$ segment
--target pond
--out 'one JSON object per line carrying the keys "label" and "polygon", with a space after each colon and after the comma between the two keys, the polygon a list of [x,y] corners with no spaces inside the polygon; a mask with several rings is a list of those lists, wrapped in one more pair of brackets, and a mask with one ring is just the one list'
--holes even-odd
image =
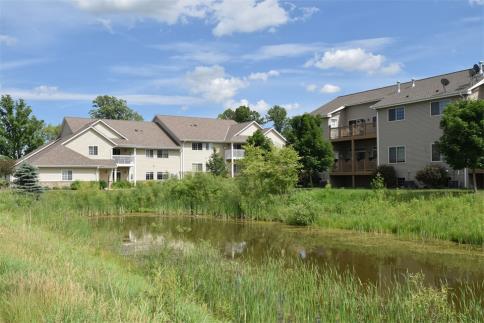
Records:
{"label": "pond", "polygon": [[444,282],[455,291],[464,283],[470,283],[478,294],[484,297],[484,253],[482,248],[458,245],[448,242],[431,242],[402,240],[389,235],[361,233],[349,231],[320,229],[290,226],[278,223],[247,221],[223,220],[211,218],[177,216],[179,217],[135,215],[131,216],[94,218],[91,222],[93,226],[122,232],[125,238],[117,244],[121,253],[128,255],[157,247],[168,238],[181,242],[194,243],[206,240],[229,259],[241,258],[256,263],[265,261],[270,257],[296,257],[324,269],[329,265],[341,271],[350,270],[363,282],[378,283],[385,286],[403,277],[407,273],[424,273],[427,285],[439,286]]}

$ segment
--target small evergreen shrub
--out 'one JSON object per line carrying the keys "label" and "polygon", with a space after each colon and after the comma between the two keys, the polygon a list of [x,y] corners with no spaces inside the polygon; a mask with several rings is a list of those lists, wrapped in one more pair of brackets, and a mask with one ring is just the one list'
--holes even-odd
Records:
{"label": "small evergreen shrub", "polygon": [[14,173],[15,180],[14,181],[15,188],[22,192],[31,193],[35,193],[39,194],[43,192],[43,190],[39,183],[38,176],[38,168],[34,166],[27,163],[23,163]]}
{"label": "small evergreen shrub", "polygon": [[382,165],[378,166],[374,173],[373,178],[374,179],[379,173],[382,178],[383,178],[384,186],[388,188],[395,188],[397,185],[397,177],[396,172],[393,166],[389,165]]}
{"label": "small evergreen shrub", "polygon": [[385,188],[385,184],[383,176],[379,173],[377,173],[371,182],[371,188],[374,190],[381,190]]}
{"label": "small evergreen shrub", "polygon": [[106,181],[102,180],[100,180],[99,183],[99,188],[102,190],[106,189],[108,185]]}
{"label": "small evergreen shrub", "polygon": [[73,181],[70,186],[71,190],[77,190],[81,189],[81,182],[78,180],[74,181]]}
{"label": "small evergreen shrub", "polygon": [[429,188],[442,188],[447,186],[448,182],[448,173],[446,169],[441,165],[427,165],[424,169],[418,171],[415,178],[424,185]]}

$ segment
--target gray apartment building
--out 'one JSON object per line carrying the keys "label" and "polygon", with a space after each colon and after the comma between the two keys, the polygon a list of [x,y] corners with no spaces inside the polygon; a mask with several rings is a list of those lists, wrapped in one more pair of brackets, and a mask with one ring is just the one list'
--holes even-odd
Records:
{"label": "gray apartment building", "polygon": [[[351,187],[368,186],[376,167],[383,164],[391,165],[396,169],[399,186],[418,184],[415,178],[416,173],[429,164],[440,164],[446,167],[452,185],[460,187],[468,187],[473,183],[469,169],[455,170],[448,166],[435,145],[442,133],[440,126],[441,115],[447,104],[455,100],[470,99],[484,99],[484,81],[482,63],[474,68],[402,83],[398,82],[393,85],[351,94],[340,96],[318,108],[312,114],[320,115],[323,119],[322,127],[324,137],[332,143],[335,154],[335,162],[333,168],[325,175],[332,185],[338,187]],[[482,188],[484,177],[484,170],[477,170],[478,185]]]}

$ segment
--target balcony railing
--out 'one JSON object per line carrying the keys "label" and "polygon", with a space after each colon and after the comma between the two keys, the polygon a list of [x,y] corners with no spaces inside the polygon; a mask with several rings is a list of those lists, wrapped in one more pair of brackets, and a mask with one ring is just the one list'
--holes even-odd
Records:
{"label": "balcony railing", "polygon": [[376,124],[372,123],[364,123],[360,124],[344,127],[330,128],[330,140],[342,139],[344,138],[349,139],[357,137],[370,136],[376,136]]}
{"label": "balcony railing", "polygon": [[119,165],[133,165],[134,163],[134,156],[132,155],[113,155],[112,157],[116,164]]}
{"label": "balcony railing", "polygon": [[[376,165],[376,160],[364,159],[360,159],[362,160],[356,160],[355,163],[354,171],[357,172],[370,172],[376,170],[377,164]],[[333,166],[332,172],[346,173],[350,173],[353,172],[352,160],[339,159],[341,160],[337,160]]]}
{"label": "balcony railing", "polygon": [[[233,149],[233,159],[239,159],[244,158],[245,154],[245,150],[241,149]],[[226,150],[225,151],[225,159],[228,160],[232,159],[232,154],[230,149]]]}

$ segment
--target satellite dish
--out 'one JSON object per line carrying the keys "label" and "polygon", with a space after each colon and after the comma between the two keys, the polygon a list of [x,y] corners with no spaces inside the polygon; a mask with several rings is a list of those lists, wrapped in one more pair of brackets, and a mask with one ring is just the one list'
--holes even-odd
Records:
{"label": "satellite dish", "polygon": [[472,70],[474,73],[473,75],[478,74],[480,72],[480,68],[478,64],[474,64]]}
{"label": "satellite dish", "polygon": [[444,87],[448,85],[450,82],[448,79],[444,78],[442,78],[441,81],[441,83]]}

